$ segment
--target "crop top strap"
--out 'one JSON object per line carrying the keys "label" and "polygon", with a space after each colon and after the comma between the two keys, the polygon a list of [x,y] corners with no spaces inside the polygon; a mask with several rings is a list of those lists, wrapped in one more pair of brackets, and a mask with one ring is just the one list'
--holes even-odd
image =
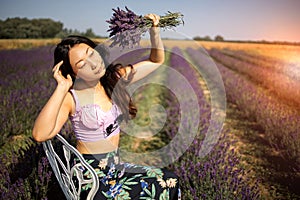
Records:
{"label": "crop top strap", "polygon": [[80,110],[80,103],[77,95],[74,89],[70,89],[70,91],[74,99],[75,103],[75,110],[78,111]]}

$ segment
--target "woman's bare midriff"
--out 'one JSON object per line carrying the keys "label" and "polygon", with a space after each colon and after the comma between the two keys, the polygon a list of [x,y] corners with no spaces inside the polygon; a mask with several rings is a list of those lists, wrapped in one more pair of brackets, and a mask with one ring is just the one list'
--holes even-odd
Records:
{"label": "woman's bare midriff", "polygon": [[96,141],[94,142],[85,142],[78,140],[77,143],[77,150],[82,154],[99,154],[106,153],[114,151],[118,148],[119,142],[120,134],[116,134],[118,135],[115,135],[105,139]]}

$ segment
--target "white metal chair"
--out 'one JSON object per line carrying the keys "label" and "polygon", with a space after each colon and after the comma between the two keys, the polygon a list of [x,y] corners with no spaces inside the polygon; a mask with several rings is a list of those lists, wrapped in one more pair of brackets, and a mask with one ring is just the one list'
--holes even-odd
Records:
{"label": "white metal chair", "polygon": [[[92,166],[87,163],[80,152],[75,148],[61,135],[57,134],[54,138],[43,143],[43,147],[50,164],[59,183],[62,189],[64,194],[68,200],[79,200],[82,187],[87,186],[85,185],[90,184],[91,188],[87,197],[87,200],[92,200],[99,187],[99,180],[95,171]],[[83,170],[88,170],[90,176],[86,177],[83,174]],[[74,163],[74,158],[78,158],[79,162]],[[54,145],[54,142],[59,141],[58,145]],[[59,155],[59,151],[62,155]],[[74,164],[72,167],[72,162]]]}

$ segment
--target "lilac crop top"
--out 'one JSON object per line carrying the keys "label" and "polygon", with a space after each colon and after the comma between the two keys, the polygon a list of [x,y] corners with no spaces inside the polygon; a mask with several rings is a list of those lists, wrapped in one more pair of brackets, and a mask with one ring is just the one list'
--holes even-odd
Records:
{"label": "lilac crop top", "polygon": [[74,130],[77,139],[86,142],[90,142],[99,140],[104,139],[111,136],[116,135],[120,132],[120,128],[119,124],[122,116],[120,111],[117,105],[113,102],[111,109],[106,112],[101,109],[99,105],[95,104],[89,104],[81,106],[77,95],[76,94],[75,90],[71,89],[70,91],[73,96],[75,103],[76,109],[74,114],[70,117]]}

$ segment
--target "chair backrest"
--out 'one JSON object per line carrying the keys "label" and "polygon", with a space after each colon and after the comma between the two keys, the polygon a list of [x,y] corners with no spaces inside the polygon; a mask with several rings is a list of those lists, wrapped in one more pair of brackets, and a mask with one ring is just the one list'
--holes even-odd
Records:
{"label": "chair backrest", "polygon": [[[75,148],[63,137],[58,133],[54,138],[43,143],[43,147],[50,164],[59,183],[62,189],[64,194],[68,200],[79,200],[81,191],[83,187],[91,188],[88,195],[87,200],[93,199],[99,187],[99,180],[97,175],[95,171],[85,160],[80,152]],[[58,141],[59,145],[54,145],[54,142]],[[74,162],[75,157],[79,161]],[[87,177],[82,173],[88,173]]]}

